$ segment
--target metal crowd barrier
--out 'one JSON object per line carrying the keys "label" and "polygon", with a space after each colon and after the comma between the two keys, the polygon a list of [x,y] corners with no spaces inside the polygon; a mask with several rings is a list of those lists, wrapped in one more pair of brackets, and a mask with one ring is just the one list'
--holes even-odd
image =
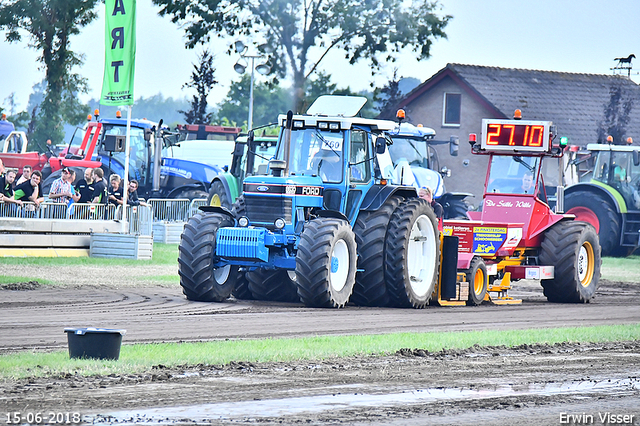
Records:
{"label": "metal crowd barrier", "polygon": [[184,199],[150,199],[146,202],[152,207],[154,221],[173,222],[185,222],[198,211],[198,207],[206,204],[207,199],[196,199],[192,200]]}
{"label": "metal crowd barrier", "polygon": [[[23,202],[22,206],[12,203],[0,202],[0,217],[21,218],[56,219],[87,220],[122,220],[122,206],[95,204],[73,203],[68,206],[62,203],[44,202],[37,206],[32,202]],[[127,205],[127,220],[129,224],[129,233],[133,234],[148,235],[152,235],[153,216],[151,207],[147,206],[133,206]]]}

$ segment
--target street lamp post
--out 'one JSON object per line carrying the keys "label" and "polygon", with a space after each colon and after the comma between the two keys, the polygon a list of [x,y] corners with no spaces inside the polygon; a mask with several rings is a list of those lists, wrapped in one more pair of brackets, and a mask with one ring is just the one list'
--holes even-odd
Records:
{"label": "street lamp post", "polygon": [[[244,73],[248,64],[244,59],[249,59],[251,67],[250,89],[249,98],[249,103],[248,122],[247,131],[252,130],[253,114],[253,105],[254,75],[254,71],[258,71],[262,75],[268,74],[270,70],[270,66],[268,64],[268,56],[256,54],[252,55],[247,53],[248,47],[241,41],[235,41],[235,51],[240,54],[240,58],[234,66],[234,70],[240,74]],[[267,61],[255,66],[255,59],[267,58]]]}

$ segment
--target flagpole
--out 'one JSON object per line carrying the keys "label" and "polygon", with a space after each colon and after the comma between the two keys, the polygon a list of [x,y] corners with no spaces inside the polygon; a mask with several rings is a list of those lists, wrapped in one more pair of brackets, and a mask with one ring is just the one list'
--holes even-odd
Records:
{"label": "flagpole", "polygon": [[127,114],[126,136],[125,143],[125,154],[124,177],[123,181],[124,183],[122,190],[123,190],[122,219],[122,233],[129,233],[129,229],[125,229],[127,218],[127,207],[128,191],[129,171],[130,149],[130,137],[131,119],[132,105],[128,105]]}

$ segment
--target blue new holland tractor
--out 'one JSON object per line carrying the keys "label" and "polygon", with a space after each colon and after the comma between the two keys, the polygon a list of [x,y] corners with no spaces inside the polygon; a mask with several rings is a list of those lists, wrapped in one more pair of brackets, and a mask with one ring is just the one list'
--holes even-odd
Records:
{"label": "blue new holland tractor", "polygon": [[180,282],[187,299],[198,301],[223,301],[229,297],[284,301],[300,301],[311,307],[342,307],[349,302],[357,305],[423,308],[429,303],[438,279],[440,264],[440,240],[437,219],[430,205],[418,197],[414,187],[394,184],[396,173],[389,154],[390,132],[399,125],[394,121],[366,119],[356,116],[367,99],[359,97],[321,96],[304,115],[289,114],[278,116],[281,127],[275,158],[269,161],[269,175],[247,177],[243,183],[243,194],[236,200],[231,211],[222,207],[205,206],[186,223],[181,239],[178,258]]}

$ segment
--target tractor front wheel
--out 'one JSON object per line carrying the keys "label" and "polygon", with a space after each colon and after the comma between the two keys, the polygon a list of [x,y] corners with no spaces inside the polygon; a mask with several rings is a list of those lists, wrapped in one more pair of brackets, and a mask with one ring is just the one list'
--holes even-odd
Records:
{"label": "tractor front wheel", "polygon": [[576,221],[564,221],[556,224],[546,231],[539,258],[541,264],[554,266],[554,279],[548,280],[542,280],[544,294],[550,302],[575,303],[587,303],[595,294],[600,276],[601,258],[601,252],[596,231],[590,224]]}
{"label": "tractor front wheel", "polygon": [[474,257],[468,270],[466,270],[466,279],[469,284],[469,296],[467,302],[467,306],[479,305],[482,303],[486,295],[488,287],[488,278],[486,265],[482,258],[478,257]]}
{"label": "tractor front wheel", "polygon": [[212,183],[207,199],[207,205],[212,206],[220,206],[231,210],[232,206],[232,201],[224,186],[220,180],[216,180]]}
{"label": "tractor front wheel", "polygon": [[355,236],[348,222],[344,220],[331,218],[319,218],[311,221],[305,226],[301,235],[296,258],[296,272],[298,292],[301,302],[310,307],[321,307],[338,308],[342,307],[349,301],[355,282],[357,255]]}
{"label": "tractor front wheel", "polygon": [[389,225],[385,246],[386,257],[385,278],[392,307],[404,307],[423,308],[429,303],[438,277],[440,253],[440,242],[437,221],[434,211],[426,201],[418,198],[406,200],[398,206],[391,218]]}
{"label": "tractor front wheel", "polygon": [[219,302],[228,298],[231,294],[235,284],[238,272],[238,266],[229,265],[213,268],[216,248],[216,235],[219,228],[227,226],[233,226],[233,222],[227,215],[215,213],[197,213],[189,219],[184,228],[179,246],[178,262],[179,266],[178,271],[183,292],[189,300],[200,301],[214,301]]}

